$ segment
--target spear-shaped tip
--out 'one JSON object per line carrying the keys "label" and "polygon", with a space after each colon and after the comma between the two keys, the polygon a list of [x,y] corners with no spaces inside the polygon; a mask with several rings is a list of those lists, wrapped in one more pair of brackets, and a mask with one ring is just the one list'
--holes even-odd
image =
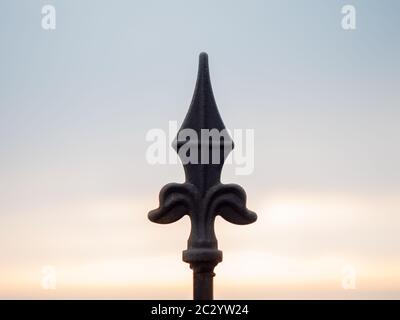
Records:
{"label": "spear-shaped tip", "polygon": [[[225,127],[220,115],[215,101],[210,78],[208,58],[207,53],[203,52],[199,56],[199,61],[197,79],[194,92],[189,110],[179,131],[189,128],[195,130],[200,135],[202,129],[216,129],[220,131],[226,128]],[[176,143],[172,144],[176,149]]]}
{"label": "spear-shaped tip", "polygon": [[[193,99],[194,100],[196,100],[196,94],[202,93],[204,95],[209,96],[210,101],[205,102],[212,105],[215,104],[211,83],[209,70],[208,55],[206,52],[201,52],[199,56],[199,59],[198,72],[195,91]],[[195,102],[199,103],[199,101]]]}
{"label": "spear-shaped tip", "polygon": [[208,58],[208,54],[205,52],[201,52],[199,55],[199,64],[198,75],[205,76],[209,78],[209,71]]}

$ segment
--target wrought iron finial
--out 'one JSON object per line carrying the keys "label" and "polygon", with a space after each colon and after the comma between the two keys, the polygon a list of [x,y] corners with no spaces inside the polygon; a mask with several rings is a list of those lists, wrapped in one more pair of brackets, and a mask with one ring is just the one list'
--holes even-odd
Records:
{"label": "wrought iron finial", "polygon": [[206,53],[201,53],[199,59],[199,66],[196,86],[190,107],[173,145],[183,163],[186,178],[184,183],[170,183],[163,187],[159,196],[160,204],[159,208],[149,212],[148,217],[153,222],[164,224],[172,223],[187,215],[191,218],[191,230],[187,245],[187,250],[183,251],[183,261],[189,263],[194,275],[193,299],[213,299],[213,279],[215,266],[222,261],[222,251],[218,250],[218,245],[214,230],[214,223],[216,215],[220,215],[226,220],[235,224],[248,224],[256,221],[257,215],[246,208],[246,194],[241,186],[234,184],[221,184],[220,177],[225,159],[233,148],[233,142],[226,130],[217,108],[212,89],[209,74],[208,57]]}

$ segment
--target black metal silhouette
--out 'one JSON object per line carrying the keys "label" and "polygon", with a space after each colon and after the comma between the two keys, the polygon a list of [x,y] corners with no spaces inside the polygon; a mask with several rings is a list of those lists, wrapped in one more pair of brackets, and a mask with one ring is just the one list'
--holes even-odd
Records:
{"label": "black metal silhouette", "polygon": [[[214,223],[216,215],[220,215],[226,220],[235,224],[248,224],[256,221],[257,215],[246,208],[246,194],[243,188],[235,184],[221,184],[220,177],[222,167],[226,158],[233,147],[233,141],[227,133],[218,141],[211,141],[202,136],[202,129],[217,130],[226,133],[225,127],[218,111],[214,98],[210,80],[207,53],[200,53],[198,75],[195,90],[189,110],[173,144],[181,159],[187,156],[186,149],[183,151],[185,144],[194,142],[179,134],[190,128],[201,138],[196,141],[198,154],[193,157],[197,160],[187,163],[183,162],[186,180],[183,184],[171,183],[164,186],[160,192],[159,198],[160,204],[159,208],[149,212],[148,217],[153,222],[164,224],[173,223],[188,214],[191,220],[191,230],[187,246],[187,250],[183,251],[183,261],[187,262],[193,270],[193,293],[194,299],[213,299],[213,285],[214,269],[217,264],[222,261],[222,251],[218,250],[218,245],[214,230]],[[217,161],[212,157],[217,154]]]}

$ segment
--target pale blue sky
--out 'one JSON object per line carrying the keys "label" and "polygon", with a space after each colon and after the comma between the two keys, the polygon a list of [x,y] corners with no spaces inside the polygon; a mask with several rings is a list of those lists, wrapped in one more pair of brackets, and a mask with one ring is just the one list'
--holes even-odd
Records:
{"label": "pale blue sky", "polygon": [[[398,32],[400,25],[398,14],[400,7],[398,1],[352,1],[357,10],[357,31],[345,32],[340,26],[342,1],[203,1],[198,3],[187,1],[116,1],[111,5],[109,1],[16,1],[1,3],[1,71],[0,78],[2,175],[11,175],[12,182],[20,181],[14,174],[29,176],[43,171],[84,172],[108,185],[106,192],[133,187],[132,178],[142,180],[154,170],[146,166],[142,155],[147,145],[143,137],[150,127],[167,127],[167,120],[182,120],[187,110],[194,84],[198,52],[206,50],[209,54],[215,95],[227,126],[233,128],[255,128],[257,140],[256,177],[257,187],[332,188],[399,188],[400,178],[396,166],[400,159],[397,142],[399,134],[398,87],[400,72]],[[54,4],[57,11],[57,29],[49,33],[41,29],[40,17],[41,4]],[[78,173],[69,187],[74,190],[83,184]],[[129,192],[149,191],[144,183]],[[161,166],[159,172],[161,176],[167,174]]]}

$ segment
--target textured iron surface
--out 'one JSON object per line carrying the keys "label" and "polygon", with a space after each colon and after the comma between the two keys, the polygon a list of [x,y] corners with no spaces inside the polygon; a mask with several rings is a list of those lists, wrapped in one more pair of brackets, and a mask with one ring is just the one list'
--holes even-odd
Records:
{"label": "textured iron surface", "polygon": [[[149,212],[148,217],[152,222],[164,224],[172,223],[187,215],[191,218],[191,230],[187,245],[187,250],[183,251],[183,261],[189,263],[194,273],[194,299],[213,299],[213,279],[215,266],[222,261],[222,251],[218,250],[218,245],[214,229],[215,215],[219,215],[231,223],[243,225],[256,221],[257,215],[246,208],[246,194],[241,186],[234,184],[221,184],[220,177],[225,159],[233,148],[233,142],[228,134],[217,142],[202,138],[202,129],[215,129],[221,132],[225,127],[217,108],[212,89],[209,74],[208,57],[206,53],[201,53],[199,59],[199,67],[196,85],[190,108],[174,142],[173,146],[182,159],[181,152],[188,140],[183,139],[179,134],[186,129],[192,129],[197,133],[199,138],[196,142],[198,148],[197,161],[183,164],[186,178],[184,183],[170,183],[163,187],[159,196],[160,204],[158,208]],[[212,153],[218,151],[219,163],[211,162]],[[208,163],[202,163],[202,155],[207,151]]]}

